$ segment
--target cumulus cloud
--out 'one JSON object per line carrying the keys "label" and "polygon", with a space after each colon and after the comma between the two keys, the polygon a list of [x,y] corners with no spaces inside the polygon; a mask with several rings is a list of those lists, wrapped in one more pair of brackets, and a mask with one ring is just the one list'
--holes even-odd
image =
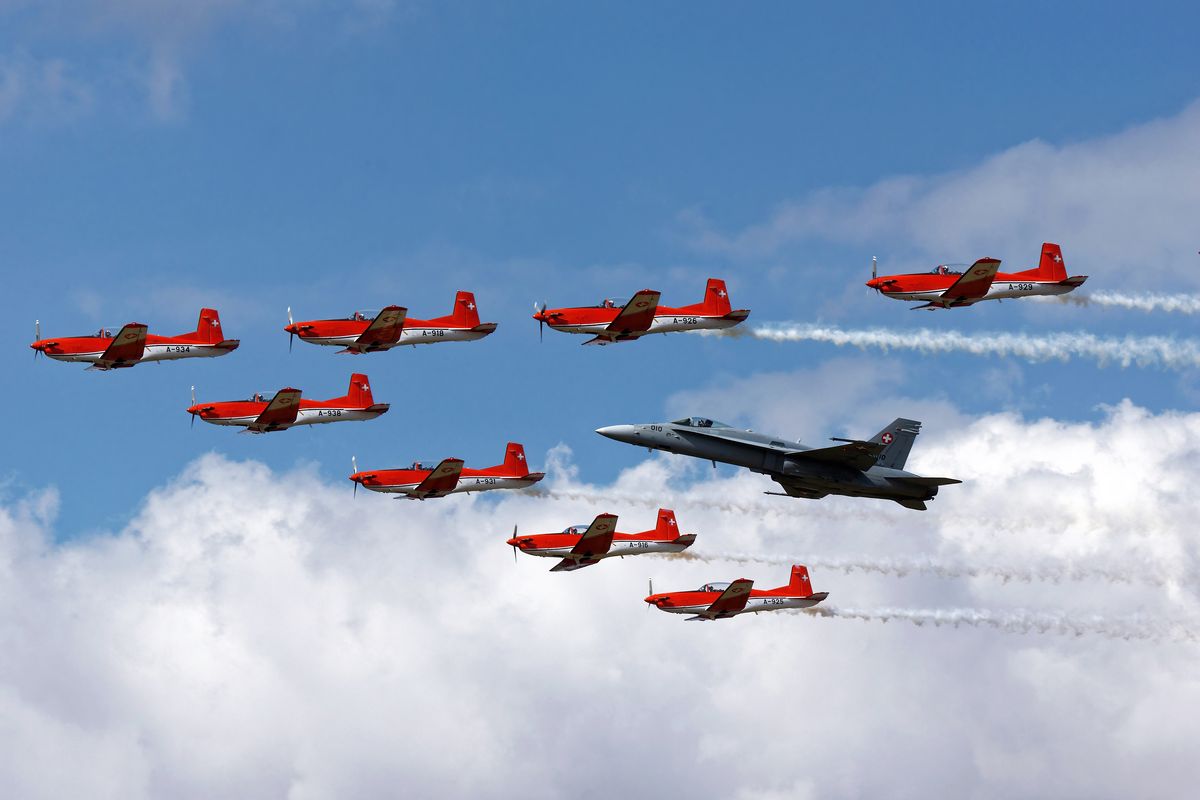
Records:
{"label": "cumulus cloud", "polygon": [[[274,472],[259,464],[206,455],[150,494],[127,526],[106,536],[62,542],[52,523],[58,497],[51,492],[0,503],[0,711],[0,790],[5,796],[174,797],[575,796],[1073,795],[1077,796],[1180,795],[1200,777],[1193,758],[1177,744],[1200,736],[1200,720],[1177,711],[1200,703],[1196,644],[1169,640],[1123,641],[1079,621],[1146,619],[1156,626],[1195,618],[1197,580],[1191,492],[1200,471],[1200,414],[1154,413],[1123,402],[1094,425],[993,414],[923,433],[914,450],[914,469],[964,478],[921,513],[867,500],[763,498],[764,476],[710,472],[678,457],[649,457],[604,486],[584,483],[561,449],[549,461],[552,498],[513,493],[425,502],[396,501],[327,484],[308,469]],[[870,553],[1029,568],[1033,581],[1014,585],[995,573],[891,575],[814,570],[814,583],[849,614],[874,620],[885,613],[901,624],[780,614],[688,625],[641,604],[648,575],[661,590],[746,575],[765,587],[786,581],[784,565],[721,562],[718,554],[735,550],[753,553]],[[515,522],[525,531],[556,530],[602,509],[620,513],[622,531],[649,528],[655,501],[674,503],[681,524],[715,560],[624,559],[570,574],[549,574],[545,560],[513,557],[503,542]],[[1132,560],[1155,567],[1158,586],[1075,573],[1070,583],[1039,582],[1036,570],[1054,563],[1106,565]],[[779,508],[779,514],[731,513],[706,504],[723,501]],[[646,506],[616,501],[626,496],[645,496]]]}
{"label": "cumulus cloud", "polygon": [[765,220],[735,232],[725,232],[694,210],[680,216],[694,248],[741,258],[773,254],[789,246],[813,240],[872,245],[908,261],[909,266],[992,255],[1024,268],[1035,266],[1039,243],[1046,239],[1062,243],[1071,273],[1101,275],[1106,287],[1160,288],[1164,282],[1189,288],[1198,287],[1193,211],[1200,202],[1200,101],[1172,116],[1136,125],[1118,133],[1061,145],[1033,139],[987,158],[973,167],[941,174],[892,176],[866,187],[830,187],[780,204]]}

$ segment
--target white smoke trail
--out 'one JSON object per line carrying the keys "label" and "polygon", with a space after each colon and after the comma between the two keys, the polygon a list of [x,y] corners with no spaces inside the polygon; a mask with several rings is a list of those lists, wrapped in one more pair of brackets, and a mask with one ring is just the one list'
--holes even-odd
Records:
{"label": "white smoke trail", "polygon": [[[819,500],[779,497],[763,502],[753,502],[713,499],[720,494],[709,489],[702,496],[661,492],[650,496],[580,488],[571,490],[545,489],[527,492],[528,496],[583,502],[612,508],[633,505],[649,508],[667,507],[676,510],[695,508],[753,517],[774,516],[792,517],[802,513],[806,519],[819,519],[833,521],[855,521],[895,526],[898,515],[913,519],[913,513],[885,501],[864,500],[853,504],[834,504]],[[945,524],[972,525],[986,525],[989,530],[1000,532],[1023,532],[1048,529],[1045,516],[1032,508],[1024,512],[1012,509],[1003,519],[990,512],[963,512],[939,511],[938,519]]]}
{"label": "white smoke trail", "polygon": [[1102,580],[1109,583],[1144,584],[1162,588],[1173,582],[1166,572],[1149,564],[1116,568],[1068,563],[1047,563],[1020,568],[996,564],[971,564],[923,557],[913,558],[832,557],[815,555],[765,555],[741,553],[713,553],[705,551],[689,550],[678,554],[662,554],[663,557],[712,563],[762,564],[784,566],[804,564],[810,567],[849,574],[857,572],[904,577],[916,574],[952,578],[990,577],[1006,583],[1012,581],[1026,583]]}
{"label": "white smoke trail", "polygon": [[690,506],[712,510],[751,515],[795,513],[795,508],[789,508],[786,503],[745,503],[698,498],[692,498],[686,495],[672,494],[639,495],[585,490],[561,490],[552,489],[533,491],[526,494],[553,499],[568,500],[617,505],[636,505],[650,508]]}
{"label": "white smoke trail", "polygon": [[903,331],[878,328],[873,329],[845,330],[831,326],[789,323],[767,323],[749,328],[741,327],[717,333],[726,336],[744,336],[776,342],[811,341],[885,350],[906,349],[928,354],[958,352],[980,355],[1014,356],[1036,362],[1055,360],[1068,361],[1073,357],[1094,359],[1102,365],[1115,363],[1121,366],[1159,367],[1177,369],[1200,367],[1200,341],[1161,336],[1100,337],[1086,332],[1058,332],[1033,335],[1003,332],[960,334],[924,328]]}
{"label": "white smoke trail", "polygon": [[1084,306],[1096,305],[1122,308],[1150,312],[1158,311],[1191,314],[1200,313],[1200,295],[1178,294],[1128,294],[1116,292],[1101,291],[1093,293],[1083,294],[1074,293],[1046,299],[1073,305]]}
{"label": "white smoke trail", "polygon": [[882,622],[903,621],[919,626],[925,625],[958,627],[963,625],[990,628],[1006,632],[1023,634],[1032,633],[1077,636],[1096,635],[1129,641],[1160,641],[1193,642],[1200,641],[1195,621],[1170,620],[1142,614],[1114,618],[1096,614],[1083,615],[1058,612],[1034,612],[1025,610],[999,611],[966,608],[946,609],[909,609],[889,608],[863,609],[822,606],[795,612],[820,617]]}

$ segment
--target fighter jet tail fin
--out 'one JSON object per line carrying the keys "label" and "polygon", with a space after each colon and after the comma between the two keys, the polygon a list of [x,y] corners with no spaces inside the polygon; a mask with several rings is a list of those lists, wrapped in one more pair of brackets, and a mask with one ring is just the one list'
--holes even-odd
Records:
{"label": "fighter jet tail fin", "polygon": [[870,442],[884,445],[884,449],[880,453],[876,461],[876,465],[896,469],[903,469],[916,437],[920,433],[921,422],[902,418],[898,418],[871,438]]}

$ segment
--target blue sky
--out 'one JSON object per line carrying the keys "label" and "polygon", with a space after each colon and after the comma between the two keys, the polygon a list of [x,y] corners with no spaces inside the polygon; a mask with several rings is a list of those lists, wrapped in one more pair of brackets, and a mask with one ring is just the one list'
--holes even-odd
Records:
{"label": "blue sky", "polygon": [[[1126,309],[1155,292],[1200,309],[1200,59],[1194,38],[1200,11],[1175,4],[974,4],[448,3],[304,0],[0,0],[0,230],[6,426],[0,498],[0,795],[18,797],[388,797],[401,785],[415,796],[720,796],[751,798],[987,796],[1184,797],[1200,776],[1185,743],[1200,738],[1200,720],[1177,710],[1200,705],[1200,549],[1194,531],[1200,452],[1200,369],[1191,363],[1118,366],[1128,347],[1159,336],[1178,354],[1197,347],[1196,313]],[[768,478],[673,456],[650,456],[593,434],[595,427],[698,413],[819,444],[826,436],[869,436],[898,415],[925,422],[909,464],[919,473],[960,477],[923,514],[867,499],[767,499]],[[992,346],[1064,332],[1113,340],[1108,363],[681,335],[598,349],[549,330],[540,344],[532,304],[580,305],[653,287],[672,305],[698,301],[707,277],[723,277],[750,323],[814,324]],[[1043,240],[1061,243],[1069,272],[1092,276],[1072,303],[1021,301],[921,314],[865,288],[873,254],[886,273],[993,256],[1015,269],[1032,266]],[[455,290],[470,289],[498,331],[485,341],[351,357],[300,343],[288,354],[286,307],[305,319],[400,303],[421,319],[448,313]],[[138,320],[165,334],[192,329],[201,305],[215,306],[241,348],[229,356],[100,373],[31,356],[34,319],[52,336]],[[567,576],[502,546],[513,525],[538,533],[611,511],[628,532],[648,527],[660,502],[699,537],[689,559],[617,559]],[[251,436],[188,421],[189,386],[208,401],[291,385],[318,399],[342,393],[355,370],[393,410],[379,420]],[[523,441],[551,496],[503,491],[415,504],[351,491],[348,470],[458,455],[472,467],[498,463],[507,440]],[[704,626],[642,610],[647,577],[663,590],[744,576],[773,587],[801,560],[830,597],[825,618],[767,614]],[[588,779],[547,742],[584,742],[597,770]]]}
{"label": "blue sky", "polygon": [[[541,453],[559,441],[571,445],[586,476],[610,478],[631,456],[590,433],[599,424],[661,418],[664,398],[683,389],[737,381],[745,374],[799,368],[842,354],[825,345],[778,345],[670,337],[599,351],[552,332],[540,347],[529,312],[534,301],[577,305],[651,286],[672,303],[695,302],[709,274],[728,278],[736,305],[753,309],[753,320],[829,320],[845,326],[926,324],[944,331],[1070,329],[1115,332],[1185,332],[1190,320],[1095,309],[990,305],[964,313],[916,315],[861,288],[870,261],[917,267],[990,255],[1032,266],[1041,238],[1062,241],[1069,265],[1100,287],[1125,283],[1109,264],[1071,259],[1081,246],[1048,227],[1009,252],[989,251],[987,237],[962,252],[928,253],[908,242],[801,241],[755,254],[716,253],[694,245],[693,218],[727,232],[757,224],[783,203],[826,187],[864,187],[895,174],[936,175],[963,170],[1032,138],[1062,147],[1177,114],[1197,97],[1200,61],[1178,7],[1138,12],[1096,4],[1037,6],[1037,24],[1017,7],[859,5],[836,9],[769,3],[733,14],[723,5],[421,4],[372,17],[357,7],[204,9],[182,23],[89,3],[9,10],[0,48],[17,91],[0,116],[0,253],[11,279],[4,300],[10,399],[28,411],[7,436],[9,486],[63,488],[62,531],[71,536],[118,525],[139,497],[208,449],[282,466],[311,459],[331,478],[345,473],[352,453],[371,466],[450,454],[492,464],[510,437]],[[963,406],[1080,419],[1128,395],[1152,409],[1195,400],[1195,379],[1162,370],[1020,365],[1020,400],[976,392],[979,371],[1000,366],[995,359],[893,354],[880,363],[905,374],[909,394],[954,398]],[[314,317],[401,302],[417,317],[446,313],[455,289],[474,289],[486,319],[501,322],[490,341],[351,359],[302,345],[287,355],[283,310]],[[165,333],[189,329],[202,302],[220,307],[227,334],[244,342],[231,357],[97,374],[28,357],[34,317],[55,335],[138,319]],[[189,385],[211,400],[291,383],[315,398],[340,393],[352,368],[366,370],[393,413],[375,423],[255,437],[185,423]],[[78,96],[37,76],[55,61]],[[804,438],[869,431],[817,430],[795,421]],[[160,70],[170,76],[162,93],[151,89]]]}

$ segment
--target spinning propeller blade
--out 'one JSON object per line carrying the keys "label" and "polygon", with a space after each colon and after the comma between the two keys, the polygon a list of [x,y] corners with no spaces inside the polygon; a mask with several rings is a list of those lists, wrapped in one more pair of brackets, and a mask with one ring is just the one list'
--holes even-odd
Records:
{"label": "spinning propeller blade", "polygon": [[[518,548],[515,544],[511,547],[513,548],[514,564],[518,563],[517,562],[517,554]],[[514,540],[517,536],[518,530],[518,526],[514,525],[513,535],[512,537]]]}
{"label": "spinning propeller blade", "polygon": [[[294,339],[294,331],[289,331],[289,353],[293,352],[292,351]],[[288,312],[289,327],[293,326],[294,322],[291,307],[288,305],[287,314]]]}
{"label": "spinning propeller blade", "polygon": [[548,305],[544,300],[542,303],[540,308],[535,300],[534,307],[538,314],[539,324],[539,341],[540,343],[544,341],[544,327],[545,321],[544,314]]}

